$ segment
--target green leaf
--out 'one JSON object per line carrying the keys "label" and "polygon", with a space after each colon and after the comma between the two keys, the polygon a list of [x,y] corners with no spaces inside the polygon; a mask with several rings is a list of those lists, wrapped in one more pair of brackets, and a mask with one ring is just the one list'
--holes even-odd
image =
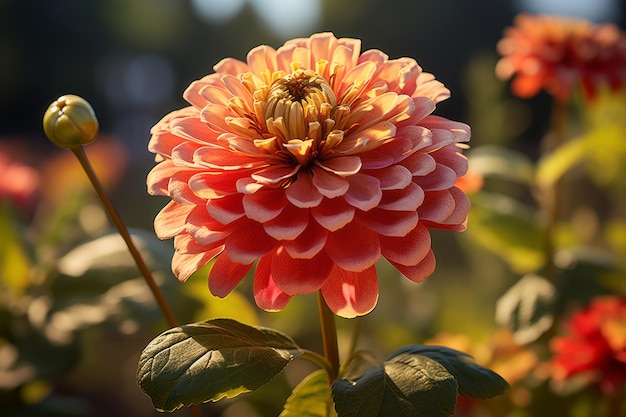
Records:
{"label": "green leaf", "polygon": [[535,168],[531,160],[521,153],[507,148],[496,146],[482,146],[477,148],[472,149],[468,156],[470,165],[473,170],[485,177],[491,176],[514,181],[524,184],[532,184]]}
{"label": "green leaf", "polygon": [[515,340],[522,344],[533,342],[553,325],[557,299],[555,287],[548,280],[533,274],[527,274],[516,283],[502,296],[498,300],[496,304],[496,321],[501,325],[509,327],[513,330]]}
{"label": "green leaf", "polygon": [[521,274],[531,272],[541,267],[544,257],[543,251],[544,233],[538,221],[536,213],[529,207],[507,196],[483,192],[474,196],[468,224],[467,235],[475,241],[499,256],[509,264],[513,270]]}
{"label": "green leaf", "polygon": [[301,381],[299,385],[293,390],[292,394],[288,399],[282,412],[278,417],[329,417],[336,416],[330,394],[328,375],[324,370],[318,370],[309,375]]}
{"label": "green leaf", "polygon": [[444,366],[447,371],[454,376],[458,384],[458,393],[464,396],[481,399],[487,399],[502,394],[505,390],[509,388],[509,384],[499,375],[485,367],[478,365],[470,355],[447,347],[437,346],[412,345],[402,348],[392,355],[391,358],[405,354],[425,356],[435,361]]}
{"label": "green leaf", "polygon": [[143,351],[139,361],[137,379],[142,390],[151,397],[154,405],[158,410],[171,411],[184,406],[234,397],[240,394],[257,389],[279,374],[282,370],[293,358],[302,352],[291,338],[277,331],[266,328],[246,325],[230,319],[215,319],[208,321],[190,324],[170,329],[155,338]]}
{"label": "green leaf", "polygon": [[333,383],[332,390],[335,407],[339,417],[376,417],[380,416],[407,417],[450,417],[454,412],[457,394],[457,383],[454,377],[439,363],[425,356],[400,353],[380,366],[368,370],[360,377],[353,380],[339,379]]}
{"label": "green leaf", "polygon": [[614,292],[619,292],[620,288],[624,288],[624,271],[615,262],[620,257],[602,249],[586,247],[576,249],[562,250],[557,258],[559,268],[559,274],[556,284],[556,291],[559,297],[559,305],[561,309],[565,309],[573,302],[577,304],[588,304],[592,298]]}
{"label": "green leaf", "polygon": [[548,187],[553,185],[568,171],[581,163],[587,159],[594,146],[594,141],[592,137],[584,136],[572,140],[562,145],[553,152],[540,160],[537,167],[536,182],[541,187]]}

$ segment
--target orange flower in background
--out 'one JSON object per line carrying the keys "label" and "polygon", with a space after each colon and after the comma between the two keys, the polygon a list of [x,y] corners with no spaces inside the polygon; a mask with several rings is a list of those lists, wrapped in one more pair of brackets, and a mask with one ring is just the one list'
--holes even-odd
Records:
{"label": "orange flower in background", "polygon": [[590,383],[597,384],[605,393],[612,393],[623,387],[626,380],[626,299],[614,296],[595,298],[587,308],[574,314],[569,323],[569,335],[553,339],[550,346],[554,355],[552,361],[553,371],[553,378],[556,383],[563,383],[575,376],[582,376],[587,377]]}
{"label": "orange flower in background", "polygon": [[599,87],[606,85],[613,90],[620,89],[626,79],[626,36],[613,24],[594,25],[587,21],[579,19],[572,19],[555,16],[536,16],[521,14],[516,17],[514,26],[507,28],[497,46],[498,52],[503,56],[497,64],[495,73],[502,79],[514,78],[511,87],[515,95],[526,99],[537,94],[541,89],[545,89],[558,100],[567,101],[571,95],[574,87],[581,85],[587,99],[593,99]]}
{"label": "orange flower in background", "polygon": [[173,200],[155,217],[155,231],[160,238],[174,238],[175,253],[172,263],[174,273],[182,281],[217,256],[209,276],[209,289],[220,298],[230,293],[258,260],[254,276],[254,293],[257,304],[265,310],[281,310],[293,295],[321,291],[330,309],[346,318],[371,312],[378,300],[378,279],[374,263],[384,257],[409,279],[419,282],[432,273],[435,265],[428,229],[464,230],[469,207],[468,197],[453,184],[468,169],[461,145],[470,139],[470,127],[432,114],[437,103],[449,97],[449,91],[430,74],[424,72],[412,58],[391,59],[379,50],[360,51],[360,41],[321,33],[305,39],[294,39],[276,50],[262,45],[249,52],[246,63],[228,57],[215,66],[214,73],[192,83],[183,95],[191,106],[169,113],[153,129],[149,148],[160,161],[147,176],[149,193],[169,196]]}

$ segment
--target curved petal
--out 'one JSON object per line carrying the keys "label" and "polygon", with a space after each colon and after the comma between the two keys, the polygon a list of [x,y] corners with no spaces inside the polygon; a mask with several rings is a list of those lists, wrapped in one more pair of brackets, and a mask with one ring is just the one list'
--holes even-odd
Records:
{"label": "curved petal", "polygon": [[328,234],[325,250],[331,258],[337,265],[345,270],[359,272],[368,268],[376,262],[380,257],[380,244],[377,234],[354,222],[348,224],[343,228]]}
{"label": "curved petal", "polygon": [[421,187],[412,182],[406,188],[399,190],[384,191],[381,201],[377,207],[378,208],[386,210],[403,211],[412,211],[417,210],[424,200],[425,194]]}
{"label": "curved petal", "polygon": [[467,218],[471,205],[469,197],[461,190],[455,187],[451,188],[452,189],[447,190],[454,201],[454,209],[449,216],[438,224],[431,224],[426,221],[425,222],[428,226],[437,229],[458,231],[462,231],[466,229]]}
{"label": "curved petal", "polygon": [[336,198],[334,199],[324,199],[318,206],[311,209],[311,214],[316,221],[322,226],[329,231],[335,231],[343,227],[354,219],[355,208],[349,204],[342,198]]}
{"label": "curved petal", "polygon": [[212,199],[207,202],[206,207],[209,214],[212,218],[223,224],[228,224],[243,217],[245,215],[242,203],[242,196],[239,194],[232,194],[234,195],[225,196],[221,198]]}
{"label": "curved petal", "polygon": [[386,236],[400,237],[404,236],[416,227],[418,223],[418,216],[416,211],[391,211],[375,208],[367,212],[357,212],[356,217],[356,221],[367,228],[381,235]]}
{"label": "curved petal", "polygon": [[309,222],[309,214],[307,209],[299,208],[289,204],[285,208],[279,216],[262,224],[267,234],[277,240],[292,240],[297,238],[306,228]]}
{"label": "curved petal", "polygon": [[425,226],[419,224],[414,229],[405,236],[400,238],[396,237],[379,236],[381,247],[381,253],[388,261],[407,266],[416,265],[424,259],[431,249],[431,237],[429,232]]}
{"label": "curved petal", "polygon": [[277,287],[272,277],[271,265],[272,263],[272,255],[268,255],[261,258],[258,263],[254,274],[253,289],[255,301],[260,308],[267,311],[280,311],[287,305],[292,297],[285,293]]}
{"label": "curved petal", "polygon": [[418,283],[421,282],[429,276],[435,271],[436,262],[433,251],[429,250],[428,254],[421,261],[415,265],[409,266],[401,264],[396,262],[390,261],[391,264],[401,273],[410,280]]}
{"label": "curved petal", "polygon": [[369,170],[363,173],[373,176],[379,180],[381,190],[396,190],[406,188],[412,181],[412,174],[407,168],[401,165],[393,165],[388,167],[376,170]]}
{"label": "curved petal", "polygon": [[268,235],[261,224],[253,221],[247,221],[245,226],[239,228],[231,233],[224,242],[225,250],[231,260],[244,264],[248,264],[253,262],[257,259],[267,254],[276,248],[278,244],[276,240]]}
{"label": "curved petal", "polygon": [[371,176],[363,174],[356,174],[346,178],[351,185],[344,196],[345,200],[353,206],[361,210],[366,211],[376,207],[382,197],[382,192],[379,180]]}
{"label": "curved petal", "polygon": [[333,263],[326,253],[322,251],[310,259],[294,259],[284,250],[279,249],[273,257],[271,266],[272,270],[272,276],[275,283],[282,291],[289,295],[306,294],[318,291],[328,277],[333,267]]}
{"label": "curved petal", "polygon": [[293,240],[286,240],[282,242],[285,249],[292,258],[306,259],[310,259],[322,250],[326,242],[328,232],[315,221],[309,221],[307,227],[298,237]]}
{"label": "curved petal", "polygon": [[349,182],[337,174],[321,169],[318,167],[313,167],[312,172],[313,172],[312,183],[317,189],[321,195],[329,198],[333,198],[341,196],[349,189]]}
{"label": "curved petal", "polygon": [[180,234],[186,230],[186,219],[195,206],[191,205],[183,205],[171,200],[157,215],[154,220],[154,227],[156,235],[160,239],[168,239]]}
{"label": "curved petal", "polygon": [[254,264],[252,263],[246,265],[234,262],[225,253],[220,256],[218,256],[210,271],[208,281],[208,286],[211,293],[216,296],[223,298],[229,294],[241,281],[250,270]]}
{"label": "curved petal", "polygon": [[444,165],[437,164],[435,170],[423,177],[414,177],[414,181],[425,191],[437,191],[449,189],[454,185],[458,177],[454,170]]}
{"label": "curved petal", "polygon": [[347,271],[339,267],[335,266],[327,281],[322,287],[322,294],[328,306],[336,315],[347,318],[351,318],[369,313],[377,304],[379,291],[378,286],[378,277],[374,264],[368,268],[360,272],[355,272]]}
{"label": "curved petal", "polygon": [[456,204],[454,199],[448,190],[441,191],[436,191],[426,192],[425,198],[423,203],[418,210],[418,213],[421,221],[439,224],[445,221],[454,211]]}
{"label": "curved petal", "polygon": [[243,198],[243,206],[246,216],[251,219],[263,223],[275,218],[280,214],[288,203],[287,199],[283,190],[281,189],[262,189],[252,194],[246,194]]}
{"label": "curved petal", "polygon": [[311,174],[301,172],[298,174],[297,179],[290,184],[285,191],[287,199],[294,205],[301,208],[307,208],[314,207],[320,204],[320,203],[324,197],[313,184]]}
{"label": "curved petal", "polygon": [[[194,273],[199,269],[205,265],[222,251],[223,247],[220,246],[212,249],[196,251],[197,249],[192,252],[188,252],[183,249],[177,249],[172,258],[172,271],[179,281],[184,282]],[[178,238],[182,237],[187,240],[192,241],[191,237],[187,235],[180,235],[176,237]],[[190,243],[194,246],[197,246],[194,241]],[[177,241],[178,246],[182,244]]]}

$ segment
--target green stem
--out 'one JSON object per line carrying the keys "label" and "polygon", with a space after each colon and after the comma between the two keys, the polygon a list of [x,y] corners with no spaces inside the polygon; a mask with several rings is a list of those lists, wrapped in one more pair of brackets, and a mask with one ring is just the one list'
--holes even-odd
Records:
{"label": "green stem", "polygon": [[[556,237],[558,221],[561,209],[562,199],[562,180],[560,179],[550,186],[545,189],[541,190],[541,194],[545,223],[544,269],[546,277],[553,282],[556,278],[556,268],[554,262],[554,258],[556,250]],[[565,142],[566,134],[567,110],[567,102],[555,100],[553,105],[552,126],[544,151],[547,155],[554,152]]]}
{"label": "green stem", "polygon": [[309,361],[317,365],[322,369],[328,373],[329,378],[333,371],[331,364],[322,356],[315,352],[305,349],[301,349],[302,353],[299,357],[300,359],[304,359]]}
{"label": "green stem", "polygon": [[118,213],[105,193],[103,188],[99,180],[88,159],[83,147],[79,146],[71,149],[83,168],[96,192],[102,201],[111,220],[114,224],[125,242],[133,258],[150,289],[169,326],[174,328],[178,325],[170,308],[162,293],[151,274],[150,270],[143,259],[140,253],[134,244],[126,227]]}
{"label": "green stem", "polygon": [[318,300],[322,338],[324,350],[324,356],[326,360],[330,365],[329,379],[331,383],[337,378],[340,364],[339,359],[337,335],[335,319],[335,316],[326,303],[320,290],[318,293]]}
{"label": "green stem", "polygon": [[352,356],[355,352],[358,339],[362,330],[363,318],[362,316],[358,316],[353,319],[353,326],[348,352],[348,357]]}
{"label": "green stem", "polygon": [[[71,149],[83,168],[96,192],[100,198],[111,220],[114,224],[125,242],[131,255],[149,287],[169,326],[174,327],[178,326],[177,322],[167,302],[140,253],[134,244],[128,231],[117,211],[104,191],[101,183],[89,161],[83,147],[79,146]],[[198,405],[193,405],[188,408],[190,413],[193,417],[202,417],[202,411]]]}

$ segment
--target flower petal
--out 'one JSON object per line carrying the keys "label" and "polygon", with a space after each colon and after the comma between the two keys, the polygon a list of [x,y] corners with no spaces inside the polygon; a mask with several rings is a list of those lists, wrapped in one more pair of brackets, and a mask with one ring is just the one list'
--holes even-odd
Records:
{"label": "flower petal", "polygon": [[313,172],[312,183],[317,189],[321,195],[329,198],[333,198],[341,196],[349,189],[349,182],[340,176],[330,172],[328,172],[318,167],[313,167],[312,172]]}
{"label": "flower petal", "polygon": [[155,233],[159,239],[168,239],[180,234],[186,230],[186,219],[195,206],[191,205],[186,205],[180,204],[174,201],[170,201],[155,217],[154,224]]}
{"label": "flower petal", "polygon": [[309,222],[309,214],[307,209],[304,209],[288,204],[278,217],[277,217],[262,224],[267,234],[277,240],[292,240],[297,238],[305,229]]}
{"label": "flower petal", "polygon": [[284,250],[279,249],[272,259],[272,276],[275,283],[282,291],[289,295],[306,294],[319,290],[328,277],[333,267],[333,263],[326,253],[322,251],[310,259],[294,259]]}
{"label": "flower petal", "polygon": [[432,224],[439,224],[445,221],[454,211],[456,202],[448,190],[444,190],[442,191],[436,191],[426,192],[424,202],[418,210],[418,213],[421,221],[428,222]]}
{"label": "flower petal", "polygon": [[311,214],[316,221],[322,226],[329,231],[335,231],[343,227],[354,219],[355,208],[346,202],[345,199],[339,198],[333,199],[324,199],[318,206],[311,209]]}
{"label": "flower petal", "polygon": [[408,169],[401,165],[392,165],[392,166],[376,170],[369,170],[363,173],[373,176],[379,180],[381,190],[396,190],[406,188],[412,181],[412,174]]}
{"label": "flower petal", "polygon": [[348,224],[343,228],[328,234],[327,242],[325,250],[331,258],[337,265],[345,270],[359,272],[368,268],[376,262],[380,257],[380,244],[377,234],[354,222]]}
{"label": "flower petal", "polygon": [[344,197],[347,202],[359,209],[365,211],[372,209],[379,203],[382,197],[382,193],[379,180],[371,176],[363,174],[356,174],[347,178],[350,186]]}
{"label": "flower petal", "polygon": [[309,221],[309,223],[304,231],[297,237],[293,240],[286,240],[282,242],[285,249],[292,258],[309,259],[316,255],[324,246],[326,242],[328,232],[315,221]]}
{"label": "flower petal", "polygon": [[439,191],[448,189],[453,187],[458,177],[454,170],[444,165],[436,164],[436,167],[434,171],[425,176],[419,177],[414,177],[414,181],[425,191]]}
{"label": "flower petal", "polygon": [[261,258],[258,263],[254,274],[253,289],[255,301],[260,308],[267,311],[278,311],[284,309],[292,297],[285,293],[277,287],[272,277],[272,271],[271,266],[272,260],[272,255],[268,255]]}
{"label": "flower petal", "polygon": [[242,203],[242,196],[239,194],[235,194],[214,199],[207,202],[206,207],[209,214],[212,218],[223,224],[228,224],[243,217],[245,215]]}
{"label": "flower petal", "polygon": [[286,198],[294,205],[301,208],[308,208],[318,206],[324,197],[313,184],[311,174],[300,172],[297,177],[298,178],[288,186],[286,190]]}
{"label": "flower petal", "polygon": [[415,228],[418,223],[418,216],[416,211],[390,211],[378,208],[375,208],[367,212],[358,211],[356,214],[356,221],[367,228],[381,235],[386,236],[402,237]]}
{"label": "flower petal", "polygon": [[429,276],[435,271],[436,262],[433,251],[429,250],[428,254],[418,263],[415,265],[410,266],[405,265],[392,261],[389,262],[401,273],[406,277],[412,281],[417,283],[421,282]]}
{"label": "flower petal", "polygon": [[400,190],[390,190],[384,192],[381,201],[377,207],[381,209],[400,211],[410,211],[417,210],[419,206],[423,203],[425,194],[421,187],[412,182],[410,185],[405,188]]}
{"label": "flower petal", "polygon": [[283,190],[267,189],[262,189],[252,194],[246,194],[243,198],[243,206],[246,216],[251,219],[263,223],[275,218],[280,214],[288,203],[285,194]]}
{"label": "flower petal", "polygon": [[183,282],[187,280],[192,274],[205,265],[222,251],[224,247],[220,246],[213,248],[206,248],[196,243],[190,235],[183,234],[175,237],[174,244],[176,250],[172,258],[172,271],[179,281]]}
{"label": "flower petal", "polygon": [[217,258],[209,273],[208,284],[210,292],[214,295],[222,298],[228,295],[241,281],[250,270],[254,264],[252,263],[246,265],[231,261],[225,252]]}
{"label": "flower petal", "polygon": [[376,306],[378,299],[378,279],[375,266],[373,265],[368,268],[360,272],[347,271],[336,266],[333,269],[328,279],[322,287],[322,294],[327,304],[332,311],[339,316],[347,318],[351,318],[369,313]]}
{"label": "flower petal", "polygon": [[431,249],[431,236],[425,226],[419,224],[404,237],[397,237],[379,236],[381,247],[381,253],[388,261],[407,266],[417,265],[424,259]]}
{"label": "flower petal", "polygon": [[244,264],[249,264],[275,249],[278,244],[276,240],[268,235],[261,224],[253,221],[247,221],[245,226],[233,231],[226,239],[224,243],[226,252],[231,260]]}

